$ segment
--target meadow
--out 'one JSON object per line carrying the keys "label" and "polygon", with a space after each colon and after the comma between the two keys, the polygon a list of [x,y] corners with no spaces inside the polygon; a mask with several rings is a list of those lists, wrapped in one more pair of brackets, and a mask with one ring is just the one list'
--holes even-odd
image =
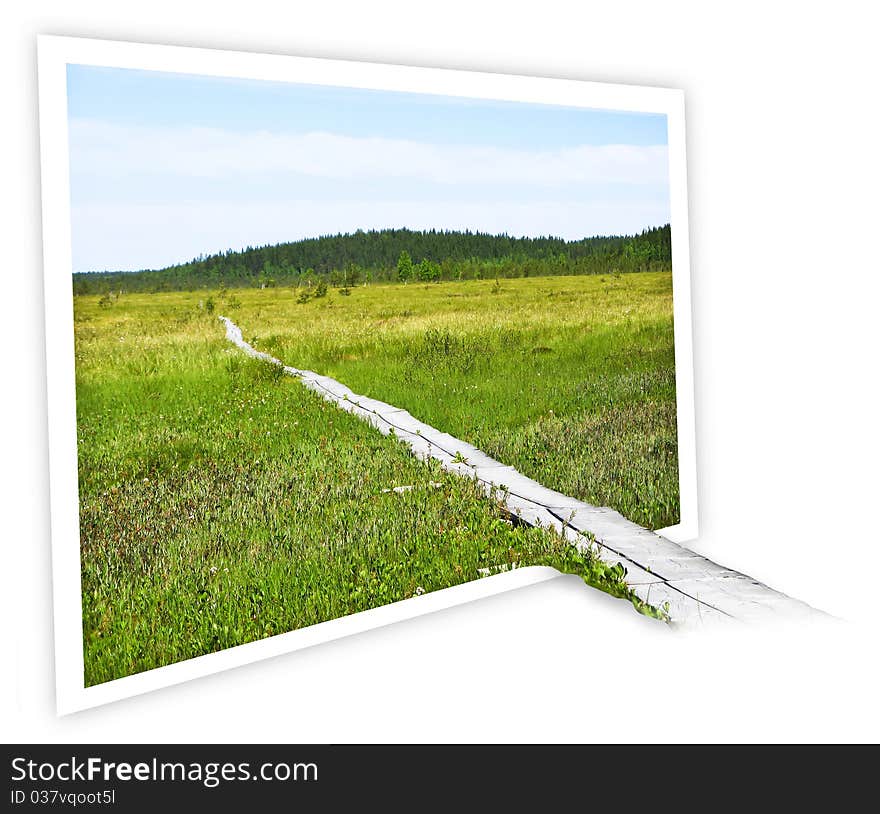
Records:
{"label": "meadow", "polygon": [[612,507],[639,524],[656,530],[679,521],[678,472],[671,272],[634,274],[575,276],[356,287],[346,296],[334,291],[306,302],[266,290],[229,293],[216,299],[215,308],[236,321],[253,344],[291,365],[332,376],[358,392],[406,409],[421,420],[466,441],[547,486],[590,503]]}
{"label": "meadow", "polygon": [[[75,297],[75,325],[85,684],[91,685],[479,578],[480,569],[538,564],[555,566],[646,610],[623,585],[621,572],[577,551],[549,531],[510,524],[495,501],[488,500],[468,481],[413,458],[402,444],[336,409],[270,365],[248,359],[226,342],[218,313],[236,320],[249,340],[292,365],[332,375],[357,391],[389,401],[558,490],[616,508],[646,526],[668,525],[678,518],[670,274],[598,276],[355,287],[315,297],[287,288]],[[402,485],[415,487],[402,493],[387,490]]]}

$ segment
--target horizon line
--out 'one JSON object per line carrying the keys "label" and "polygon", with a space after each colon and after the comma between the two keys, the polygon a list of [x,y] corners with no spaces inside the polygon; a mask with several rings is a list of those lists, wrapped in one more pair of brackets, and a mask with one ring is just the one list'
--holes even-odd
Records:
{"label": "horizon line", "polygon": [[432,233],[447,234],[467,234],[501,238],[505,237],[515,240],[555,240],[569,245],[589,240],[618,238],[622,239],[633,238],[650,231],[672,225],[668,220],[664,223],[645,227],[639,232],[615,234],[593,234],[574,239],[569,239],[550,234],[541,236],[513,235],[507,232],[486,232],[478,230],[460,229],[412,229],[408,227],[387,227],[379,229],[357,229],[353,231],[320,234],[281,242],[247,246],[235,249],[229,248],[198,256],[157,268],[125,269],[111,269],[79,271],[72,271],[72,276],[153,273],[208,260],[214,257],[225,256],[312,241],[330,238],[352,237],[358,234],[374,234],[393,231],[426,234]]}

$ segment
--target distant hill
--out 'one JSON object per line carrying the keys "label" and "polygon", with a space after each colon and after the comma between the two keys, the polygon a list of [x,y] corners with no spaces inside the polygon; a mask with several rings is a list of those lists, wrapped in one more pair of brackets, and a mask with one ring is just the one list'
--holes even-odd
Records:
{"label": "distant hill", "polygon": [[191,290],[201,288],[289,285],[320,278],[337,285],[369,280],[395,280],[399,278],[398,262],[404,252],[412,262],[411,278],[425,280],[489,278],[559,274],[595,274],[669,268],[671,264],[671,232],[668,224],[631,236],[600,236],[571,241],[551,237],[521,238],[475,232],[393,229],[326,236],[199,257],[191,261],[162,269],[131,272],[92,272],[73,274],[75,294],[103,293],[111,290],[138,291]]}

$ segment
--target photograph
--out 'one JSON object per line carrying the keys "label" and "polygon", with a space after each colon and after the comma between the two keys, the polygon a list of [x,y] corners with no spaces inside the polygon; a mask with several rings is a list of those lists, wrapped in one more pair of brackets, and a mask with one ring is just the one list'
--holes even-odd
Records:
{"label": "photograph", "polygon": [[877,488],[876,314],[880,283],[871,246],[877,215],[876,28],[862,3],[798,9],[747,0],[727,15],[703,4],[446,1],[441,7],[390,0],[228,4],[38,0],[3,7],[0,215],[5,234],[1,605],[6,647],[0,678],[0,749],[10,810],[108,807],[133,812],[224,806],[237,810],[462,807],[555,810],[580,794],[585,781],[623,789],[627,806],[654,805],[673,775],[753,807],[753,786],[769,789],[768,805],[789,809],[826,799],[853,808],[867,779],[854,752],[878,743],[880,662],[871,577],[880,567],[872,514]]}
{"label": "photograph", "polygon": [[598,528],[624,519],[648,531],[675,527],[681,522],[667,124],[666,115],[70,64],[67,77],[83,638],[85,685],[94,685],[522,567],[541,565],[572,573],[662,622],[669,620],[669,604],[638,595],[625,578],[630,569],[596,542]]}

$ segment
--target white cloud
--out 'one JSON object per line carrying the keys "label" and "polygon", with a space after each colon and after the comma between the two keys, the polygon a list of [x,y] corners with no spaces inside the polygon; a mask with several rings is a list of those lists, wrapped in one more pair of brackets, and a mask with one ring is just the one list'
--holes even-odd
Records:
{"label": "white cloud", "polygon": [[661,146],[606,145],[534,150],[455,144],[431,144],[401,139],[340,136],[329,133],[283,134],[264,132],[233,132],[214,129],[126,126],[94,120],[73,120],[70,125],[71,166],[75,181],[72,200],[74,268],[79,270],[156,268],[179,262],[203,253],[285,241],[322,234],[391,227],[465,229],[533,236],[551,234],[575,240],[591,234],[630,233],[669,221],[667,147]]}
{"label": "white cloud", "polygon": [[379,137],[353,137],[320,132],[297,134],[229,131],[203,128],[134,127],[81,119],[70,122],[71,164],[75,172],[96,176],[159,173],[187,177],[223,178],[274,173],[296,173],[333,179],[403,178],[443,184],[519,184],[545,186],[569,184],[666,184],[668,176],[667,146],[589,145],[549,150],[528,150],[454,144],[434,144]]}

